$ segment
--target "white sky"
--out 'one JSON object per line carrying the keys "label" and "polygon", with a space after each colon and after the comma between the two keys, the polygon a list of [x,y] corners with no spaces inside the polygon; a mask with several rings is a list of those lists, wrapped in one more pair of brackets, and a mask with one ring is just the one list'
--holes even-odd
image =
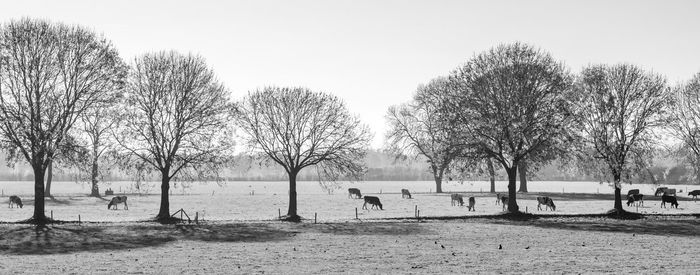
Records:
{"label": "white sky", "polygon": [[250,90],[270,85],[287,86],[303,86],[316,90],[332,93],[344,99],[352,112],[359,114],[375,133],[374,148],[382,145],[386,129],[384,116],[389,106],[408,101],[418,85],[440,75],[445,75],[472,56],[493,46],[518,40],[539,46],[567,64],[576,72],[589,63],[633,63],[666,75],[671,83],[687,80],[700,70],[700,1],[391,1],[116,1],[24,1],[10,1],[0,4],[0,22],[27,16],[83,25],[102,33],[113,42],[127,61],[144,52],[173,49],[202,55],[230,90],[234,99],[240,99]]}

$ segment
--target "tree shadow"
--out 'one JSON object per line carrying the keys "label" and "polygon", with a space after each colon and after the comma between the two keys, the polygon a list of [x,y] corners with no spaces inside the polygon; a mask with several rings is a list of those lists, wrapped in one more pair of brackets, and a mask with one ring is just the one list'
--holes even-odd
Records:
{"label": "tree shadow", "polygon": [[317,224],[300,224],[299,226],[303,227],[311,231],[328,234],[345,235],[408,235],[419,234],[429,232],[423,225],[415,223],[382,222],[367,222],[365,223],[339,223]]}
{"label": "tree shadow", "polygon": [[72,224],[41,226],[15,225],[6,225],[0,226],[0,254],[35,255],[56,254],[92,251],[109,251],[158,246],[177,240],[189,240],[219,242],[262,242],[283,240],[292,236],[296,233],[262,224],[249,225],[245,224],[180,225],[163,225],[155,224],[130,224],[121,226],[98,224],[78,225]]}
{"label": "tree shadow", "polygon": [[671,235],[682,236],[698,237],[700,230],[700,219],[689,217],[661,217],[650,217],[632,220],[626,219],[617,219],[606,217],[591,218],[591,217],[563,217],[547,218],[541,217],[535,220],[514,222],[506,222],[502,220],[490,220],[491,223],[525,226],[532,226],[540,228],[580,231],[619,232],[625,233],[644,234],[667,236]]}

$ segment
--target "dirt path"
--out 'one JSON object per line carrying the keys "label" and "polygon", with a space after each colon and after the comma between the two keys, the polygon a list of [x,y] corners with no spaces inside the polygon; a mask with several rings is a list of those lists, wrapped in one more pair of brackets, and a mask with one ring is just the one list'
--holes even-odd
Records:
{"label": "dirt path", "polygon": [[697,255],[700,251],[700,219],[692,217],[653,217],[641,220],[625,221],[602,218],[543,218],[527,221],[514,221],[498,219],[473,219],[452,221],[412,222],[359,222],[324,224],[250,223],[215,223],[198,226],[168,226],[148,223],[71,225],[62,225],[40,230],[21,225],[0,225],[0,250],[3,260],[0,264],[0,273],[116,273],[212,274],[251,273],[299,274],[304,273],[433,273],[624,273],[633,272],[652,273],[676,271],[684,275],[700,271]]}

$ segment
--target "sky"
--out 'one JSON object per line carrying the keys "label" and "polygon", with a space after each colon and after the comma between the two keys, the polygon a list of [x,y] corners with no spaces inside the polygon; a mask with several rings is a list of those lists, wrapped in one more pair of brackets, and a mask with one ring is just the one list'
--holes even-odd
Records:
{"label": "sky", "polygon": [[128,62],[142,54],[166,49],[202,55],[229,90],[234,100],[240,100],[250,91],[268,86],[300,86],[333,94],[343,99],[351,112],[357,114],[374,132],[373,148],[382,148],[387,127],[385,115],[389,106],[409,102],[418,85],[436,77],[446,75],[475,55],[499,44],[520,41],[539,47],[567,65],[574,74],[589,64],[632,63],[666,76],[671,84],[688,80],[700,70],[700,1],[570,1],[386,1],[374,0],[330,1],[102,1],[86,0],[64,1],[23,1],[3,1],[0,5],[0,22],[29,17],[85,26],[103,35],[112,42]]}

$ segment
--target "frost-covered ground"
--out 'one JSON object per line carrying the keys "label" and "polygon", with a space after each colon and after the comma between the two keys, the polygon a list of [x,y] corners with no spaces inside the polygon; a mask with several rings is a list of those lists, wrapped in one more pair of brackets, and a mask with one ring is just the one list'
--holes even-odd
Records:
{"label": "frost-covered ground", "polygon": [[[298,214],[307,219],[313,219],[316,213],[320,222],[355,220],[355,208],[360,219],[375,219],[413,217],[417,206],[422,217],[433,216],[493,215],[502,211],[502,207],[495,204],[495,194],[480,192],[488,189],[488,183],[482,182],[460,184],[456,183],[447,183],[443,194],[429,193],[434,186],[432,182],[379,182],[347,183],[330,195],[315,182],[301,182],[298,191]],[[200,183],[191,184],[185,189],[182,184],[172,186],[171,213],[183,208],[193,219],[196,212],[204,220],[258,221],[275,219],[279,213],[286,214],[288,205],[287,182],[233,182],[223,185]],[[154,182],[148,194],[136,194],[129,183],[114,183],[109,186],[117,193],[127,193],[129,210],[123,210],[123,205],[119,205],[119,210],[107,210],[109,195],[102,199],[85,196],[89,191],[87,186],[69,182],[60,182],[53,185],[54,199],[47,199],[46,214],[60,220],[77,220],[79,214],[82,221],[136,221],[149,219],[157,213],[160,201],[159,190]],[[612,187],[589,182],[533,182],[529,185],[531,193],[518,194],[518,203],[522,211],[544,214],[590,214],[603,213],[613,207]],[[700,213],[700,205],[686,196],[687,188],[698,189],[691,186],[674,186],[685,191],[678,194],[679,209],[661,208],[659,198],[652,195],[655,186],[635,185],[625,185],[623,191],[633,188],[639,188],[646,198],[644,206],[638,208],[625,206],[628,210],[649,213],[671,214],[680,213]],[[26,206],[21,209],[0,207],[0,221],[16,221],[28,218],[33,214],[32,182],[0,182],[3,196],[0,202],[9,203],[9,194],[18,194],[23,200]],[[384,210],[362,210],[363,200],[348,198],[346,189],[351,186],[360,188],[364,195],[379,196],[384,206]],[[450,194],[455,192],[476,198],[476,211],[469,213],[465,207],[452,207],[450,201]],[[538,211],[535,196],[546,195],[552,197],[557,207],[556,211]],[[401,199],[400,188],[407,188],[413,192],[413,199]],[[505,182],[498,182],[498,192],[505,192]]]}
{"label": "frost-covered ground", "polygon": [[671,217],[653,216],[640,220],[621,220],[579,217],[555,217],[521,221],[480,218],[446,221],[414,222],[365,222],[357,221],[317,224],[307,222],[298,224],[279,222],[210,222],[199,225],[164,225],[149,223],[66,224],[37,229],[29,225],[0,224],[0,274],[228,274],[336,274],[340,273],[385,274],[453,274],[460,273],[565,274],[577,273],[642,274],[696,274],[700,268],[697,256],[700,251],[700,220],[696,217]]}

